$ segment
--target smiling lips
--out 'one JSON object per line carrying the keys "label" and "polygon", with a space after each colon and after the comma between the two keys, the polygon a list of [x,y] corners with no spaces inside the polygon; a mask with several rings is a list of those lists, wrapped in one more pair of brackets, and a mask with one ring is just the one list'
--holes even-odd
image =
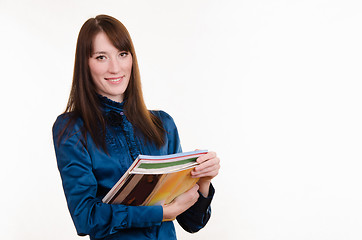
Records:
{"label": "smiling lips", "polygon": [[109,81],[111,83],[116,84],[121,82],[125,76],[124,74],[123,76],[115,78],[105,78],[105,80]]}

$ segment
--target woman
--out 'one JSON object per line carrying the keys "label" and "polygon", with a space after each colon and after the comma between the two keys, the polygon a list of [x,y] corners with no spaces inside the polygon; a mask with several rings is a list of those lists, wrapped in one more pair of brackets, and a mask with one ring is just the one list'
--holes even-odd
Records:
{"label": "woman", "polygon": [[166,219],[176,219],[186,231],[195,232],[204,227],[210,217],[210,205],[214,192],[211,181],[219,172],[219,160],[212,151],[197,159],[200,164],[192,172],[193,177],[200,177],[198,185],[176,198],[172,203],[162,206],[132,206],[105,204],[101,200],[128,168],[139,154],[150,155],[162,155],[182,152],[177,130],[172,118],[164,111],[148,111],[143,100],[139,71],[135,51],[128,32],[121,22],[110,16],[100,15],[86,21],[80,31],[77,43],[72,88],[65,112],[58,117],[53,127],[53,137],[58,166],[61,176],[69,210],[79,235],[89,235],[91,239],[176,239],[173,222]]}

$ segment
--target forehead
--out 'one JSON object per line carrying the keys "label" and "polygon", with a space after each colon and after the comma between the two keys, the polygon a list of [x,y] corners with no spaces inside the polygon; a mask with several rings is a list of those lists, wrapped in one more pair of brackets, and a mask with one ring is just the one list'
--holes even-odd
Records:
{"label": "forehead", "polygon": [[93,42],[93,53],[100,52],[106,52],[119,51],[113,44],[108,37],[104,32],[100,32],[94,37]]}

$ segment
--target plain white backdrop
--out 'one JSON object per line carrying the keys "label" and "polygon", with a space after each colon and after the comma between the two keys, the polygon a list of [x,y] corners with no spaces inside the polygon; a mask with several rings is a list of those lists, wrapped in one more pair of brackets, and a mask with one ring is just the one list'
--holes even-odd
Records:
{"label": "plain white backdrop", "polygon": [[191,235],[176,227],[180,239],[307,240],[321,240],[362,239],[362,150],[362,70],[362,3],[358,0],[310,0],[302,1],[280,0],[241,0],[129,1],[115,0],[92,1],[0,0],[1,54],[1,156],[0,179],[1,188],[0,209],[0,238],[9,240],[32,239],[88,239],[78,237],[67,209],[52,144],[51,127],[57,116],[64,110],[71,85],[76,39],[81,25],[89,18],[101,14],[112,15],[124,23],[133,38],[140,67],[144,93],[148,109],[164,109],[174,118],[179,129],[184,150],[207,149],[216,151],[222,160],[222,169],[214,182],[216,193],[213,205],[213,215],[208,225],[198,233]]}

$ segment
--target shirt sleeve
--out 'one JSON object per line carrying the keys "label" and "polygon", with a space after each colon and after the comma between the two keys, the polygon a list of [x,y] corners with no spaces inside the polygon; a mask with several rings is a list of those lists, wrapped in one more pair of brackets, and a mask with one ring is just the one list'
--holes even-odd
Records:
{"label": "shirt sleeve", "polygon": [[67,129],[60,142],[58,138],[65,125],[66,120],[60,116],[55,123],[53,127],[53,137],[56,157],[69,210],[79,236],[90,235],[96,238],[101,238],[125,229],[161,225],[163,214],[162,206],[128,206],[116,204],[108,204],[102,203],[101,199],[97,198],[97,180],[92,171],[92,160],[87,150],[85,141],[80,130],[80,124],[75,123],[72,127]]}
{"label": "shirt sleeve", "polygon": [[[177,220],[181,227],[185,230],[192,233],[196,232],[203,228],[207,223],[210,218],[211,214],[211,202],[213,198],[215,192],[214,188],[211,183],[209,190],[209,194],[206,198],[199,192],[200,196],[195,204],[183,213],[178,216]],[[161,115],[163,120],[164,127],[167,133],[168,143],[168,148],[169,154],[177,153],[182,152],[178,131],[173,119],[170,115],[165,112],[161,111]]]}
{"label": "shirt sleeve", "polygon": [[183,229],[191,233],[197,232],[205,226],[209,220],[211,216],[211,202],[214,195],[215,191],[212,185],[210,183],[209,194],[206,198],[199,191],[199,197],[197,202],[191,207],[186,211],[178,216],[177,219],[178,222]]}

